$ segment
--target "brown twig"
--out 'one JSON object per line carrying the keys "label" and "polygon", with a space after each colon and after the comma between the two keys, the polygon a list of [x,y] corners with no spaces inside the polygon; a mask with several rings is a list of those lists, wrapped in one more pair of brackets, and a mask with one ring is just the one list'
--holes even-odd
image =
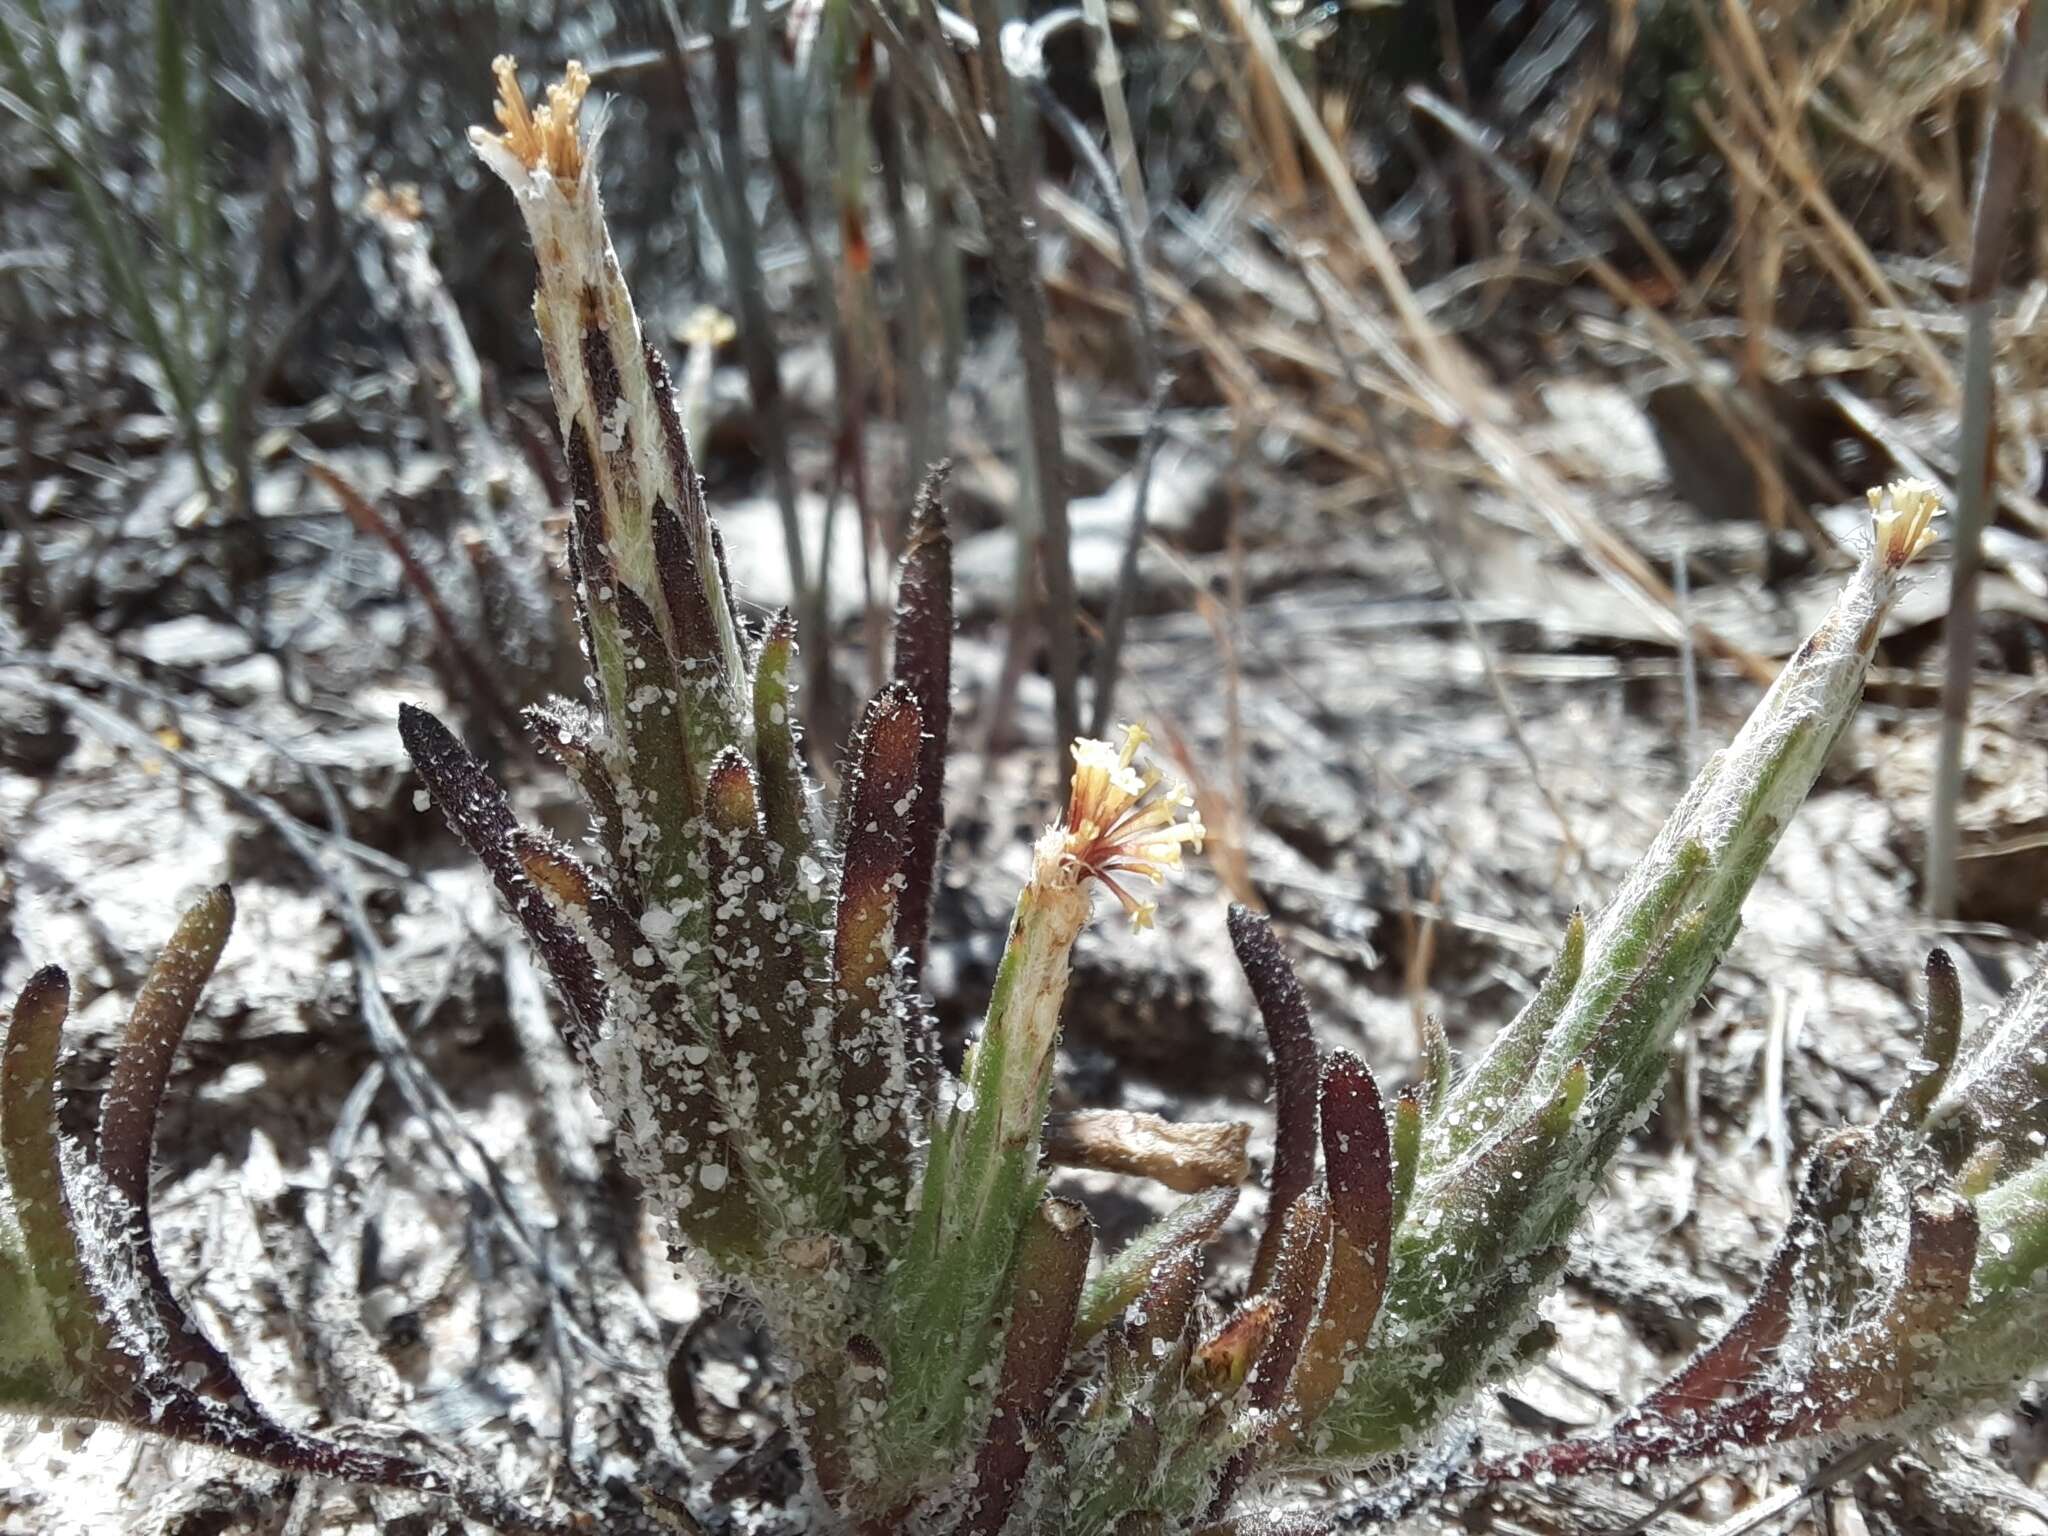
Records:
{"label": "brown twig", "polygon": [[[1127,166],[1129,192],[1088,131],[1050,89],[1043,61],[1043,41],[1070,11],[1047,18],[1026,29],[1027,44],[1013,60],[1013,71],[1030,89],[1037,107],[1060,134],[1100,192],[1109,211],[1131,297],[1136,370],[1146,392],[1145,425],[1135,468],[1132,510],[1098,652],[1090,733],[1104,738],[1111,728],[1123,640],[1130,610],[1138,557],[1146,532],[1150,487],[1164,432],[1162,416],[1167,380],[1160,363],[1157,324],[1150,298],[1138,231],[1143,215],[1142,188],[1135,165]],[[1099,58],[1111,53],[1113,45],[1105,30],[1090,37]]]}
{"label": "brown twig", "polygon": [[2028,0],[2017,16],[1980,162],[1972,230],[1972,248],[1963,305],[1967,329],[1958,503],[1952,537],[1950,603],[1944,635],[1946,655],[1940,740],[1928,848],[1926,898],[1929,915],[1940,921],[1955,916],[1957,899],[1958,810],[1963,780],[1963,740],[1968,726],[1978,624],[1977,588],[1982,566],[1982,536],[1992,502],[1996,472],[1996,412],[1992,360],[1992,321],[1999,266],[2023,175],[2036,139],[2033,123],[2048,79],[2048,25],[2042,25],[2036,0]]}

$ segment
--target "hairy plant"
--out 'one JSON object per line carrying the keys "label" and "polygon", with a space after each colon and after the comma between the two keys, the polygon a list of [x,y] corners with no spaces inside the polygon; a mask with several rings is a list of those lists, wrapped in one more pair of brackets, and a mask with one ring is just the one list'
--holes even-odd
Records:
{"label": "hairy plant", "polygon": [[231,1453],[293,1473],[454,1499],[471,1516],[503,1531],[566,1533],[568,1525],[529,1513],[460,1471],[291,1429],[251,1398],[232,1363],[185,1309],[157,1260],[148,1189],[158,1118],[174,1055],[230,935],[235,907],[227,887],[215,887],[190,906],[144,981],[121,1037],[91,1147],[77,1147],[59,1129],[56,1096],[57,1065],[70,1002],[70,982],[61,967],[48,966],[30,977],[0,1032],[0,1381],[0,1411],[108,1422]]}
{"label": "hairy plant", "polygon": [[2048,1044],[2048,959],[2023,981],[1963,1049],[1962,987],[1949,954],[1936,948],[1927,961],[1926,1027],[1908,1081],[1890,1096],[1875,1123],[1834,1132],[1809,1157],[1793,1216],[1750,1304],[1726,1332],[1604,1434],[1553,1444],[1487,1470],[1501,1478],[1652,1467],[1732,1450],[1758,1449],[1810,1436],[1900,1432],[2007,1394],[2048,1362]]}
{"label": "hairy plant", "polygon": [[1668,1045],[1735,934],[1743,897],[1851,715],[1902,569],[1932,538],[1933,495],[1911,485],[1874,498],[1871,550],[1732,746],[1709,764],[1605,913],[1571,923],[1555,966],[1524,1013],[1461,1075],[1443,1048],[1427,1082],[1388,1108],[1363,1061],[1316,1048],[1299,989],[1264,923],[1237,912],[1231,930],[1272,1035],[1281,1102],[1270,1214],[1244,1300],[1218,1319],[1202,1295],[1201,1249],[1232,1207],[1234,1190],[1205,1190],[1094,1273],[1086,1211],[1046,1194],[1040,1147],[1070,955],[1100,883],[1142,927],[1156,886],[1202,836],[1184,795],[1136,763],[1144,737],[1077,742],[1067,807],[1035,847],[982,1030],[956,1079],[940,1068],[916,985],[939,838],[949,640],[948,554],[936,483],[919,499],[898,618],[895,678],[871,701],[852,745],[833,826],[817,815],[795,729],[788,620],[751,637],[738,619],[661,359],[644,341],[609,242],[579,115],[587,81],[575,65],[535,109],[501,59],[499,133],[474,132],[477,151],[517,194],[538,254],[537,318],[573,476],[572,554],[599,714],[557,706],[535,719],[591,800],[597,826],[590,859],[519,826],[473,758],[427,715],[408,710],[402,728],[424,781],[554,968],[576,1048],[677,1251],[758,1308],[787,1362],[792,1421],[816,1496],[847,1527],[971,1532],[1190,1529],[1227,1516],[1240,1491],[1288,1474],[1359,1468],[1416,1444],[1516,1345],[1606,1167],[1665,1079]]}
{"label": "hairy plant", "polygon": [[[1137,761],[1145,733],[1077,742],[1064,812],[1035,843],[981,1031],[957,1076],[943,1068],[918,986],[939,844],[950,665],[950,549],[935,478],[919,497],[901,579],[892,678],[865,708],[829,821],[808,779],[795,706],[795,633],[786,615],[755,632],[739,616],[662,361],[644,339],[607,236],[579,114],[587,82],[575,65],[535,109],[499,60],[499,128],[472,141],[520,200],[539,259],[535,310],[571,473],[570,557],[596,709],[546,705],[528,719],[590,803],[594,834],[582,852],[518,824],[501,789],[437,719],[407,708],[399,726],[424,785],[528,933],[561,992],[564,1027],[676,1257],[756,1309],[779,1349],[811,1500],[828,1528],[969,1536],[1306,1530],[1264,1512],[1285,1479],[1376,1469],[1423,1443],[1518,1346],[1616,1152],[1666,1080],[1670,1044],[1732,939],[1747,892],[1850,718],[1904,567],[1932,540],[1933,494],[1904,483],[1874,497],[1871,545],[1838,599],[1731,744],[1707,765],[1603,913],[1570,922],[1555,962],[1526,1008],[1462,1071],[1438,1030],[1423,1081],[1388,1104],[1363,1060],[1317,1046],[1303,991],[1265,920],[1235,908],[1229,930],[1268,1031],[1279,1103],[1267,1219],[1240,1300],[1220,1308],[1205,1289],[1205,1248],[1235,1207],[1238,1138],[1093,1117],[1045,1130],[1071,952],[1102,888],[1143,928],[1156,889],[1203,837],[1185,793]],[[1862,1162],[1829,1152],[1819,1213],[1852,1215],[1857,1177],[1896,1218],[1872,1223],[1864,1268],[1818,1261],[1809,1309],[1830,1301],[1843,1325],[1805,1329],[1833,1377],[1781,1372],[1763,1391],[1844,1385],[1866,1415],[1987,1392],[2041,1338],[2038,1059],[2047,981],[1951,1073],[1956,1006],[1938,1006],[1926,1056]],[[5,1384],[12,1400],[159,1426],[227,1366],[211,1345],[194,1355],[149,1253],[140,1182],[108,1171],[154,1118],[111,1092],[97,1173],[61,1168],[46,1127],[56,1010],[47,971],[33,981],[8,1035]],[[1203,1182],[1165,1219],[1098,1263],[1086,1209],[1047,1193],[1046,1152]],[[225,932],[218,914],[172,945],[183,1020]],[[170,1048],[148,1031],[123,1052],[124,1071],[159,1073]],[[1848,1424],[1791,1415],[1744,1445]],[[1936,1360],[1919,1337],[1952,1313],[1956,1348]],[[1743,1345],[1706,1374],[1740,1384]],[[106,1367],[100,1351],[133,1336],[145,1344]]]}

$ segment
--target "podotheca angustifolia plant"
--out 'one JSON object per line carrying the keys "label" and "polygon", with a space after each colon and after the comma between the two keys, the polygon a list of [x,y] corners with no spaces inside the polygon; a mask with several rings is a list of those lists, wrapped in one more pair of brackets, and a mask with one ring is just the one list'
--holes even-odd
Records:
{"label": "podotheca angustifolia plant", "polygon": [[[1062,1536],[1256,1530],[1275,1490],[1310,1474],[1369,1472],[1422,1445],[1517,1348],[1614,1156],[1666,1080],[1670,1044],[1735,935],[1744,897],[1846,727],[1906,565],[1932,540],[1933,494],[1906,483],[1874,497],[1871,542],[1838,598],[1731,744],[1708,763],[1604,911],[1573,919],[1532,1001],[1468,1067],[1438,1043],[1422,1082],[1388,1103],[1364,1061],[1317,1045],[1302,992],[1268,924],[1240,909],[1229,926],[1271,1042],[1279,1105],[1266,1225],[1237,1302],[1211,1300],[1204,1251],[1239,1197],[1235,1185],[1197,1191],[1153,1228],[1098,1261],[1087,1211],[1047,1192],[1043,1134],[1072,949],[1105,892],[1137,926],[1203,830],[1185,794],[1143,763],[1144,732],[1076,742],[1067,804],[1034,846],[982,1026],[957,1076],[943,1067],[919,986],[939,842],[950,681],[950,551],[936,478],[918,499],[901,576],[891,679],[865,707],[830,816],[809,779],[797,715],[795,633],[786,616],[752,628],[738,609],[661,358],[645,340],[608,239],[581,110],[588,80],[575,65],[536,107],[500,60],[498,131],[475,131],[476,149],[516,195],[537,252],[536,315],[573,486],[570,550],[592,700],[536,707],[527,720],[590,804],[589,846],[576,849],[517,822],[501,789],[438,720],[408,708],[400,730],[430,796],[489,873],[555,979],[564,1029],[677,1258],[755,1310],[776,1342],[813,1511],[827,1529]],[[1938,994],[1926,1058],[1876,1131],[1816,1158],[1814,1221],[1862,1192],[1897,1218],[1767,1279],[1749,1339],[1769,1340],[1777,1311],[1836,1308],[1810,1363],[1745,1377],[1740,1343],[1646,1406],[1678,1455],[1723,1442],[1754,1446],[1991,1390],[2042,1354],[2039,986],[1952,1072],[1958,1005]],[[103,1232],[50,1204],[38,1090],[55,1056],[51,973],[43,974],[10,1024],[8,1140],[16,1309],[3,1363],[16,1400],[93,1407],[51,1363],[91,1356],[99,1336],[61,1334],[157,1292],[95,1278]],[[1844,1411],[1801,1416],[1784,1402],[1826,1387]],[[1955,1319],[1939,1359],[1918,1342],[1937,1312]],[[178,1335],[158,1317],[155,1354],[175,1360]],[[1881,1317],[1855,1298],[1883,1276]]]}

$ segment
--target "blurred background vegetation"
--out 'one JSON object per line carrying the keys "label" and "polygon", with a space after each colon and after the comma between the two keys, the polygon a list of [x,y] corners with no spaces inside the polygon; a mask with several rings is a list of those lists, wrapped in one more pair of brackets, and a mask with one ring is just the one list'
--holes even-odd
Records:
{"label": "blurred background vegetation", "polygon": [[[263,498],[267,468],[297,445],[374,444],[397,464],[431,432],[419,317],[364,211],[369,187],[412,185],[444,290],[481,365],[490,415],[530,455],[548,458],[517,222],[462,149],[462,129],[485,116],[487,59],[507,51],[536,73],[584,58],[605,101],[604,173],[623,262],[672,352],[703,304],[741,322],[714,358],[745,399],[708,412],[716,479],[764,478],[792,529],[798,490],[822,490],[876,553],[892,542],[919,464],[984,448],[1029,479],[1031,453],[1005,399],[1006,315],[971,169],[917,109],[918,79],[851,4],[801,0],[727,11],[692,0],[611,5],[183,0],[131,6],[11,0],[0,10],[6,248],[0,255],[11,507],[3,572],[26,629],[47,635],[60,613],[197,601],[187,583],[261,610],[268,574],[328,555],[336,527],[300,480]],[[1953,319],[1970,248],[1970,188],[2012,4],[1425,1],[1273,6],[1122,1],[1036,16],[1043,96],[1114,164],[1106,186],[1024,96],[1024,152],[1051,190],[1036,222],[1076,490],[1129,462],[1155,382],[1172,432],[1219,440],[1281,402],[1321,425],[1286,446],[1287,468],[1320,481],[1351,477],[1376,456],[1329,344],[1302,306],[1305,251],[1348,297],[1331,318],[1350,346],[1364,310],[1384,311],[1445,402],[1368,356],[1362,385],[1406,436],[1470,409],[1506,422],[1495,394],[1532,366],[1627,370],[1690,499],[1793,531],[1784,560],[1825,558],[1813,511],[1908,463],[1952,476],[1961,348]],[[2031,195],[2003,247],[2004,487],[2010,518],[2037,532],[2041,470],[2030,421],[2039,382],[2028,295],[2044,231]],[[1119,199],[1156,274],[1149,305],[1167,322],[1159,380],[1139,379],[1121,249],[1108,237]],[[143,591],[115,572],[137,474],[171,507],[175,553]],[[1380,239],[1421,308],[1382,294]],[[1454,367],[1418,323],[1483,364]],[[813,533],[805,583],[829,583]]]}

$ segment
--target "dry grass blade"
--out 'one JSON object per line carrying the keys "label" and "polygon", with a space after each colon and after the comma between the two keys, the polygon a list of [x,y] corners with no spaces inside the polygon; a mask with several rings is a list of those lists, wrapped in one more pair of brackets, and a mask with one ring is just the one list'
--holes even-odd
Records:
{"label": "dry grass blade", "polygon": [[[1468,363],[1457,355],[1425,312],[1400,267],[1396,253],[1360,195],[1349,162],[1331,136],[1294,71],[1284,61],[1263,12],[1245,0],[1224,0],[1224,9],[1249,46],[1247,56],[1259,89],[1277,95],[1358,245],[1429,372],[1469,409],[1479,390]],[[1298,194],[1289,196],[1283,183],[1281,191],[1283,207],[1299,201]]]}
{"label": "dry grass blade", "polygon": [[[1369,428],[1371,441],[1403,514],[1424,545],[1432,566],[1453,604],[1501,713],[1511,740],[1530,771],[1530,777],[1559,824],[1566,857],[1583,861],[1584,854],[1569,814],[1550,783],[1543,764],[1527,738],[1520,715],[1495,664],[1493,649],[1471,614],[1462,585],[1442,545],[1433,512],[1425,510],[1414,483],[1407,455],[1389,432],[1377,401],[1364,387],[1348,351],[1338,334],[1325,292],[1332,284],[1328,274],[1280,231],[1274,231],[1300,267],[1320,321],[1344,379]],[[1428,940],[1412,949],[1418,975],[1426,975]]]}
{"label": "dry grass blade", "polygon": [[[1115,717],[1114,700],[1139,551],[1145,538],[1150,487],[1163,432],[1161,416],[1167,380],[1160,367],[1155,320],[1145,278],[1139,231],[1144,219],[1144,203],[1135,157],[1125,156],[1123,183],[1088,130],[1049,86],[1043,58],[1044,40],[1074,15],[1061,10],[1027,28],[1022,48],[1005,47],[1013,70],[1030,88],[1037,108],[1058,131],[1109,207],[1130,292],[1136,372],[1145,392],[1145,426],[1133,475],[1132,507],[1098,654],[1090,734],[1107,737]],[[1090,34],[1101,88],[1113,133],[1122,124],[1122,152],[1128,148],[1129,130],[1116,80],[1114,46],[1104,14]],[[1102,10],[1102,0],[1091,0],[1090,21]]]}
{"label": "dry grass blade", "polygon": [[1977,588],[1982,569],[1982,537],[1995,496],[1997,411],[1992,351],[1993,308],[1998,277],[2030,150],[2037,147],[2035,122],[2048,78],[2048,25],[2036,0],[2027,0],[2017,17],[1983,150],[1976,190],[1968,277],[1963,297],[1966,332],[1958,501],[1953,535],[1941,732],[1929,832],[1925,886],[1928,913],[1939,921],[1954,918],[1957,900],[1958,812],[1963,786],[1963,752],[1976,664],[1978,624]]}
{"label": "dry grass blade", "polygon": [[[918,14],[917,37],[907,37],[887,5],[860,0],[860,11],[886,39],[893,69],[902,73],[931,130],[955,143],[988,239],[992,277],[1017,336],[1038,525],[1032,543],[1048,603],[1043,626],[1054,691],[1055,740],[1065,744],[1080,735],[1077,608],[1072,565],[1068,475],[1049,330],[1048,302],[1029,210],[1035,200],[1022,169],[1035,163],[1024,137],[1023,117],[1000,39],[1002,17],[989,0],[973,7],[981,100],[970,94],[935,12],[929,6]],[[1058,765],[1063,788],[1072,770],[1063,750]]]}
{"label": "dry grass blade", "polygon": [[[1461,429],[1506,486],[1540,512],[1564,541],[1675,640],[1680,632],[1676,599],[1669,586],[1637,549],[1589,514],[1555,474],[1494,420],[1496,405],[1487,399],[1469,364],[1429,319],[1353,182],[1350,168],[1291,72],[1282,67],[1265,20],[1240,0],[1230,0],[1233,17],[1254,40],[1253,58],[1270,73],[1304,142],[1308,145],[1348,225],[1436,386],[1458,404]],[[1777,673],[1770,661],[1733,642],[1705,624],[1696,622],[1691,630],[1703,647],[1732,661],[1757,682],[1768,684]],[[1438,113],[1451,111],[1438,102]]]}
{"label": "dry grass blade", "polygon": [[1055,1165],[1144,1177],[1180,1193],[1196,1193],[1220,1186],[1240,1184],[1249,1174],[1247,1150],[1251,1127],[1244,1122],[1175,1122],[1150,1113],[1097,1109],[1054,1113],[1045,1124],[1045,1158]]}

